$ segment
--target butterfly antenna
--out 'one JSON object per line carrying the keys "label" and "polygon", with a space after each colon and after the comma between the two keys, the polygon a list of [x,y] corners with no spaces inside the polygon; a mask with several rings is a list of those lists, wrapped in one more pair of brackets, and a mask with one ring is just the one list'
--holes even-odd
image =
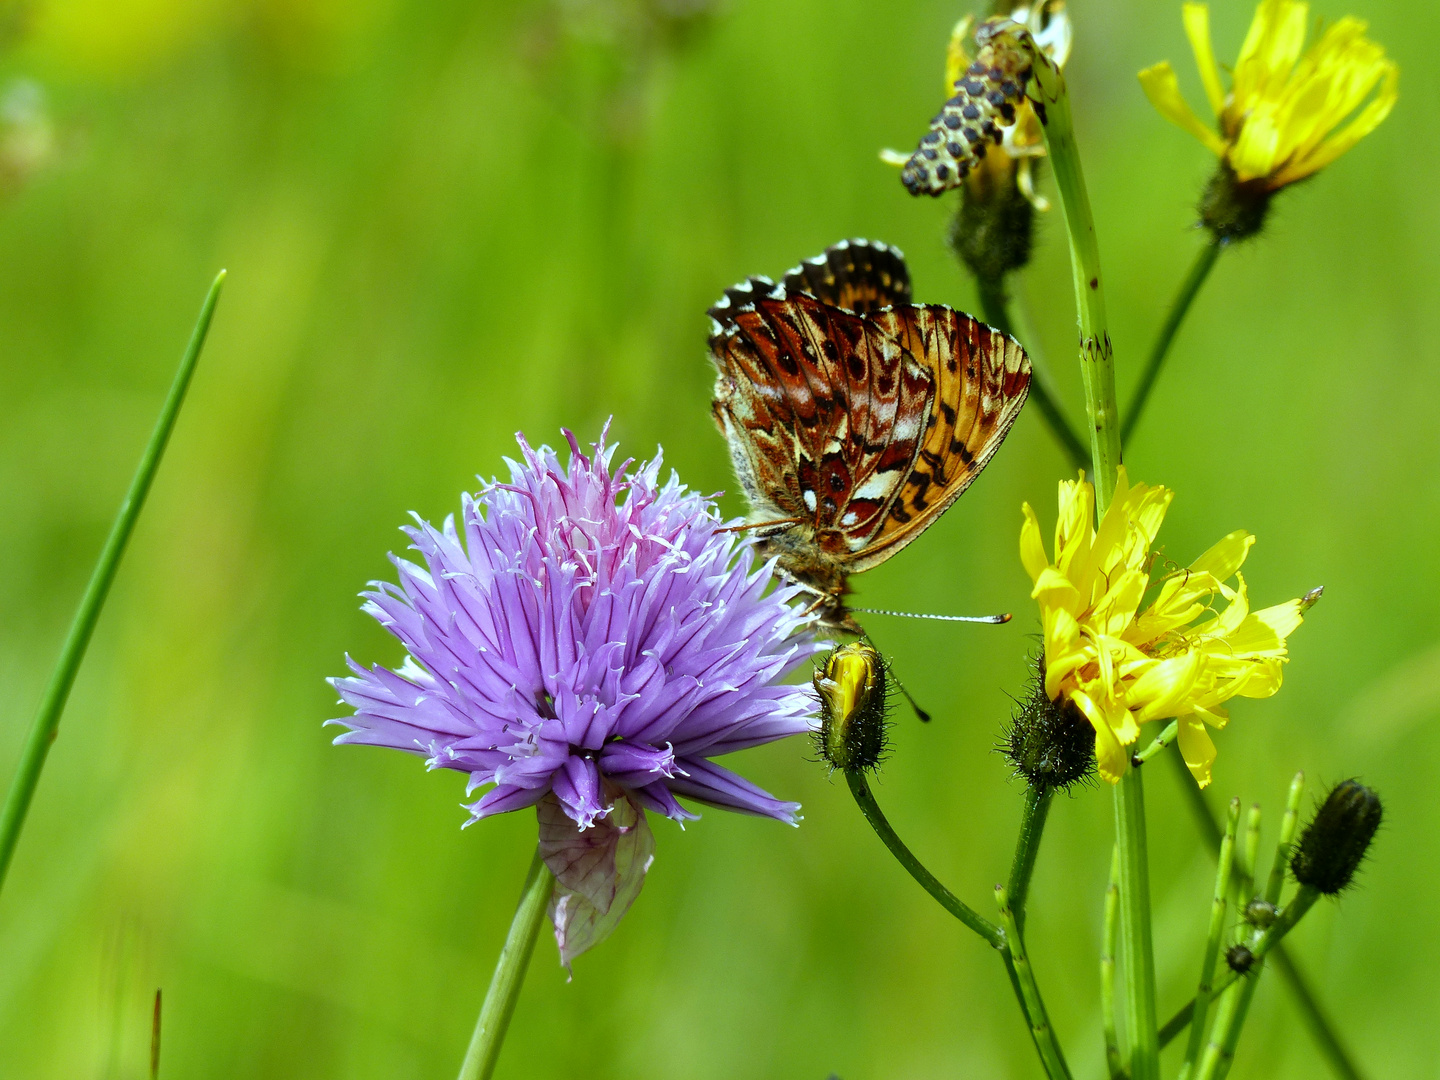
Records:
{"label": "butterfly antenna", "polygon": [[848,610],[861,613],[942,621],[961,622],[996,625],[1008,623],[1012,617],[1010,613],[1003,613],[987,616],[967,616],[904,612],[900,611],[862,608],[852,608]]}
{"label": "butterfly antenna", "polygon": [[717,533],[740,532],[777,526],[782,525],[799,523],[803,520],[799,518],[786,518],[767,521],[743,524],[735,526],[724,527],[716,530]]}
{"label": "butterfly antenna", "polygon": [[890,674],[896,686],[911,706],[919,720],[928,724],[932,719],[931,714],[920,706],[897,676],[892,670]]}
{"label": "butterfly antenna", "polygon": [[[930,713],[921,707],[901,681],[895,672],[892,664],[884,660],[886,674],[893,684],[900,692],[911,706],[919,720],[928,724],[932,718]],[[880,651],[868,633],[864,636],[870,643],[871,647]]]}

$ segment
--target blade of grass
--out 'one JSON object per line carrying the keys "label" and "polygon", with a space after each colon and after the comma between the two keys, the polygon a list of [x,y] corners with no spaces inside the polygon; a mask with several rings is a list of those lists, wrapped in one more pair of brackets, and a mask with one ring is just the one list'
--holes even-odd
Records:
{"label": "blade of grass", "polygon": [[226,273],[222,270],[213,281],[150,439],[94,569],[36,715],[0,816],[0,890],[4,881],[66,703],[126,547],[154,479],[202,349]]}

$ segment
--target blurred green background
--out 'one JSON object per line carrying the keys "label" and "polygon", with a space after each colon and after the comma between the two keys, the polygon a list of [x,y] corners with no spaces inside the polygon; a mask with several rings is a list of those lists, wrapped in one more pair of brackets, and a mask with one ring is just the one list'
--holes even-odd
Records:
{"label": "blurred green background", "polygon": [[[439,519],[509,451],[515,430],[554,443],[563,424],[591,437],[611,413],[625,452],[648,456],[658,444],[692,487],[734,488],[708,409],[705,306],[746,273],[778,273],[843,236],[876,236],[907,251],[919,299],[973,306],[973,290],[941,243],[950,202],[909,199],[876,150],[912,146],[938,102],[944,43],[964,1],[737,0],[697,17],[683,0],[462,3],[410,0],[14,0],[0,8],[0,776],[8,779],[48,671],[212,274],[231,274],[192,394],[70,704],[0,906],[0,1076],[67,1079],[146,1076],[151,994],[165,988],[164,1077],[438,1078],[456,1072],[531,853],[534,817],[518,813],[461,832],[463,778],[395,753],[329,746],[330,688],[344,655],[395,663],[399,648],[359,612],[355,592],[387,567],[408,510]],[[1161,541],[1182,562],[1237,526],[1260,535],[1246,574],[1260,605],[1326,585],[1275,700],[1237,702],[1209,796],[1279,803],[1296,767],[1318,785],[1358,773],[1386,797],[1386,824],[1360,888],[1308,919],[1293,944],[1372,1077],[1434,1077],[1440,1069],[1440,801],[1440,624],[1437,334],[1440,20],[1423,0],[1365,0],[1358,11],[1404,69],[1394,117],[1334,167],[1280,199],[1267,237],[1223,257],[1184,331],[1129,460],[1133,474],[1179,491]],[[807,810],[800,829],[711,811],[686,831],[658,823],[658,857],[643,894],[613,938],[564,974],[543,938],[499,1070],[503,1077],[1029,1077],[1040,1073],[996,958],[905,878],[804,744],[796,740],[743,755],[742,771]],[[935,723],[900,718],[878,794],[898,828],[944,880],[983,911],[1008,862],[1021,792],[991,748],[1021,681],[1035,623],[1016,549],[1022,499],[1051,521],[1063,460],[1032,409],[981,481],[919,544],[858,581],[863,604],[914,610],[1018,613],[1002,630],[871,620]],[[1197,243],[1190,207],[1210,164],[1201,146],[1150,111],[1133,73],[1167,56],[1201,104],[1176,4],[1078,0],[1071,85],[1106,267],[1122,398]],[[1108,791],[1058,800],[1034,885],[1030,948],[1078,1076],[1101,1075],[1096,956],[1111,829]],[[1212,871],[1166,770],[1148,784],[1163,1013],[1190,995]],[[1022,289],[1073,414],[1080,403],[1067,256],[1054,212]],[[1317,1077],[1324,1069],[1273,975],[1262,984],[1235,1076]],[[1233,57],[1250,16],[1250,0],[1216,0],[1217,52]]]}

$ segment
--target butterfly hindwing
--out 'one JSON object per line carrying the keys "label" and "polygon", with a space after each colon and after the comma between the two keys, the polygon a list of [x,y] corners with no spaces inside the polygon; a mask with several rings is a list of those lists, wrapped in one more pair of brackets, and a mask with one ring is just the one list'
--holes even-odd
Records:
{"label": "butterfly hindwing", "polygon": [[784,275],[782,283],[790,294],[806,292],[826,304],[862,314],[901,304],[908,304],[911,299],[910,279],[903,255],[899,250],[883,243],[861,240],[845,240],[831,246],[821,255],[805,261]]}

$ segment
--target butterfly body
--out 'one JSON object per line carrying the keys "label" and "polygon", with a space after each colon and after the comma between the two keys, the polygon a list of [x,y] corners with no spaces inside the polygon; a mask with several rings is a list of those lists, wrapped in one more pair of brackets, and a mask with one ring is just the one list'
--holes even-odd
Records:
{"label": "butterfly body", "polygon": [[939,305],[911,305],[908,271],[899,252],[882,244],[846,240],[792,271],[778,284],[758,276],[731,288],[709,312],[715,321],[709,348],[718,373],[713,409],[745,492],[762,549],[786,574],[814,592],[821,623],[837,630],[861,632],[843,601],[849,574],[876,566],[911,541],[963,492],[998,447],[1029,390],[1029,363],[1018,343],[964,314]]}

